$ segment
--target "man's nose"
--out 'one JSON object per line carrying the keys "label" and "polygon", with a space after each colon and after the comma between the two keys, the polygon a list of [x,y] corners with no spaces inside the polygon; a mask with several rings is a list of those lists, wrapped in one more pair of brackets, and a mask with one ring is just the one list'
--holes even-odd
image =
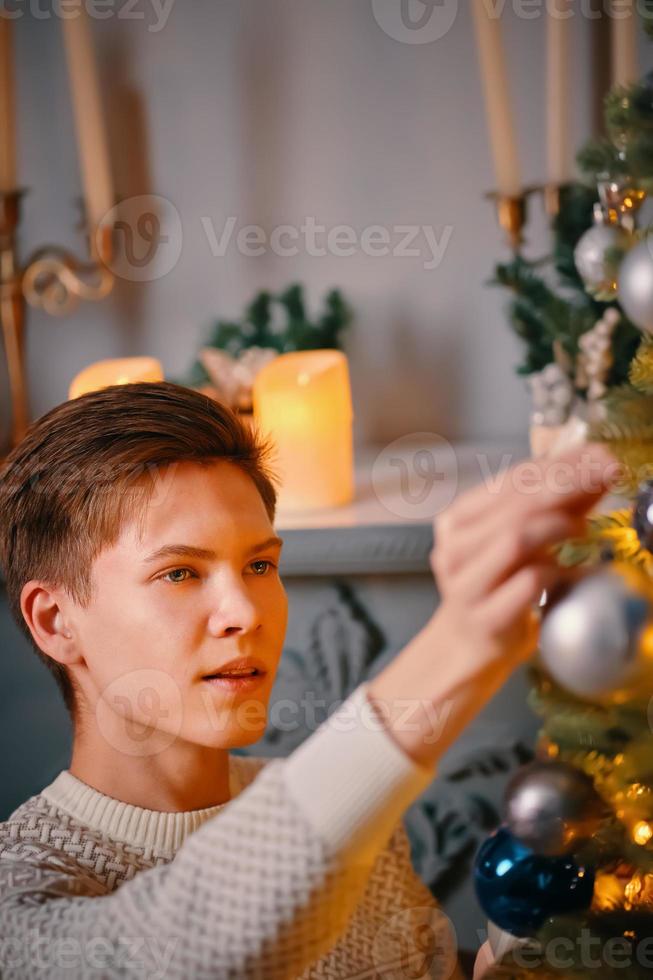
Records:
{"label": "man's nose", "polygon": [[238,576],[230,574],[221,578],[216,584],[213,605],[209,618],[208,628],[212,636],[227,636],[250,632],[258,628],[261,624],[261,614],[246,585]]}

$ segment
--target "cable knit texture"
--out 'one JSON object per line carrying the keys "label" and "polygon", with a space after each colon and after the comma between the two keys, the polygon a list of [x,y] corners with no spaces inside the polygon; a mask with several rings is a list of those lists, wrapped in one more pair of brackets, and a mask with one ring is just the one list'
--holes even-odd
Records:
{"label": "cable knit texture", "polygon": [[[432,895],[413,870],[401,815],[435,775],[411,761],[382,727],[366,724],[366,685],[361,685],[302,746],[285,761],[230,755],[231,799],[225,804],[185,813],[158,813],[113,800],[64,771],[47,788],[20,806],[0,828],[0,975],[6,980],[139,977],[193,980],[228,977],[273,980],[375,977],[379,934],[401,910],[436,906]],[[353,729],[337,723],[353,715],[357,719]],[[351,836],[343,833],[347,811],[351,814]],[[306,786],[302,780],[313,765],[314,776]]]}

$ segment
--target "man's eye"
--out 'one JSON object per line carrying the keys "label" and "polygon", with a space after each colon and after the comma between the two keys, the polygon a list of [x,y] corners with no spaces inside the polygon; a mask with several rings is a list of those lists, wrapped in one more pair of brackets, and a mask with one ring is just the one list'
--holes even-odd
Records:
{"label": "man's eye", "polygon": [[264,576],[267,572],[269,568],[275,568],[274,564],[268,560],[258,560],[251,563],[250,567],[254,568],[257,566],[267,566],[261,571],[255,571],[255,574],[260,577]]}
{"label": "man's eye", "polygon": [[167,580],[173,583],[179,583],[187,580],[183,577],[179,577],[179,573],[186,573],[192,576],[193,574],[189,568],[177,568],[163,574],[160,578],[164,580]]}

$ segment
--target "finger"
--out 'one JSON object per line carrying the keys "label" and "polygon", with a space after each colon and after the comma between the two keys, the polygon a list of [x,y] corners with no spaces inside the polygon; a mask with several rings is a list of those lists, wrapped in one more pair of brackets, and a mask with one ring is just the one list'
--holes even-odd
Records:
{"label": "finger", "polygon": [[[441,557],[438,553],[438,541],[434,543],[435,564],[442,579],[457,574],[467,566],[478,563],[480,557],[494,550],[505,547],[512,522],[506,522],[505,515],[493,515],[492,520],[481,526],[474,525],[460,529],[442,549]],[[576,514],[568,515],[554,512],[536,516],[530,520],[525,528],[522,544],[524,548],[515,554],[514,560],[518,561],[536,549],[555,544],[567,538],[583,536],[586,532],[586,521],[584,517]]]}
{"label": "finger", "polygon": [[491,480],[469,490],[454,502],[443,517],[459,527],[485,518],[488,508],[506,508],[509,512],[515,508],[520,512],[536,509],[564,508],[570,511],[583,513],[620,478],[621,465],[603,444],[590,443],[570,450],[549,460],[525,460],[508,469]]}
{"label": "finger", "polygon": [[541,624],[540,615],[536,609],[529,606],[514,622],[511,628],[505,630],[497,640],[500,645],[504,668],[510,673],[519,666],[530,660],[538,651]]}
{"label": "finger", "polygon": [[539,622],[539,614],[536,609],[539,598],[544,590],[553,590],[558,584],[562,576],[560,570],[547,565],[532,565],[521,569],[503,584],[490,596],[477,606],[475,617],[489,634],[498,637],[507,637],[517,626],[523,635],[515,639],[525,647],[519,654],[527,656],[532,652],[531,643],[536,642]]}
{"label": "finger", "polygon": [[435,550],[436,581],[444,596],[454,595],[457,600],[469,603],[478,602],[517,572],[520,567],[535,564],[546,564],[555,569],[557,565],[553,549],[554,545],[573,535],[578,524],[565,515],[553,513],[541,515],[506,531],[505,526],[497,529],[497,536],[494,545],[488,544],[484,551],[480,550],[456,572],[446,574],[446,568],[441,566]]}
{"label": "finger", "polygon": [[480,980],[483,976],[493,965],[495,960],[489,940],[483,943],[479,950],[475,960],[473,976],[473,980]]}

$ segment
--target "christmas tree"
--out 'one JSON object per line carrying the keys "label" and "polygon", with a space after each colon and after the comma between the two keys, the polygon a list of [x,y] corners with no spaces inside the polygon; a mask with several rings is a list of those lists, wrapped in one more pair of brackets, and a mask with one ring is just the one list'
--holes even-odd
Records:
{"label": "christmas tree", "polygon": [[[486,978],[641,978],[653,976],[653,481],[653,234],[637,226],[638,210],[653,189],[653,75],[635,85],[612,89],[605,100],[606,138],[587,144],[577,159],[589,181],[561,188],[559,212],[553,222],[554,251],[545,260],[529,261],[520,256],[497,267],[494,282],[512,289],[511,324],[524,343],[526,357],[518,369],[540,394],[539,422],[560,424],[559,409],[580,411],[586,423],[586,439],[607,442],[622,465],[624,508],[588,518],[585,537],[564,542],[556,551],[559,564],[581,568],[583,577],[544,608],[539,651],[532,665],[531,705],[542,721],[535,762],[516,773],[506,792],[504,825],[482,845],[474,867],[477,895],[490,920],[490,940],[499,959]],[[552,386],[536,388],[545,371],[567,385],[572,397],[563,397]],[[653,2],[645,2],[647,31],[653,34]],[[548,417],[546,397],[553,398]]]}

